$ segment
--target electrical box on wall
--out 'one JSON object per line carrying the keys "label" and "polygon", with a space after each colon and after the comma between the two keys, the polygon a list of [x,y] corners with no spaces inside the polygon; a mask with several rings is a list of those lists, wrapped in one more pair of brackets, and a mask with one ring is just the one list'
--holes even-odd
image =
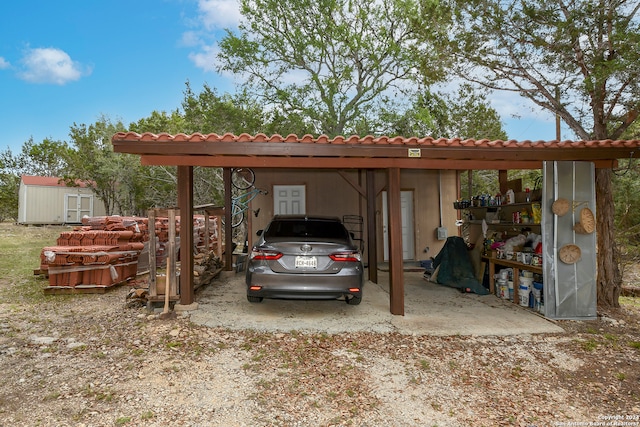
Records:
{"label": "electrical box on wall", "polygon": [[438,240],[446,240],[448,236],[447,230],[446,227],[438,227],[436,230]]}

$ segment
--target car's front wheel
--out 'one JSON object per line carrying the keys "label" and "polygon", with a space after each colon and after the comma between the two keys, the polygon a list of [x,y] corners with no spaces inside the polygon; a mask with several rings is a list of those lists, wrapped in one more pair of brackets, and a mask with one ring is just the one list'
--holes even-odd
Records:
{"label": "car's front wheel", "polygon": [[252,303],[259,303],[263,301],[263,297],[261,297],[251,296],[247,295],[247,300]]}
{"label": "car's front wheel", "polygon": [[360,296],[354,296],[350,297],[346,297],[346,300],[347,304],[352,305],[359,305],[361,302],[362,301],[362,297]]}

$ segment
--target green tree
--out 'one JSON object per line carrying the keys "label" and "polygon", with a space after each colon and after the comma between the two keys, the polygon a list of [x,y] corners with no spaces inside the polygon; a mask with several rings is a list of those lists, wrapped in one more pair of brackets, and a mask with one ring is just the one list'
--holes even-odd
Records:
{"label": "green tree", "polygon": [[194,93],[187,81],[182,106],[184,112],[185,132],[190,133],[200,132],[204,134],[211,133],[223,134],[227,133],[240,134],[244,132],[252,134],[263,132],[264,122],[264,115],[262,106],[242,91],[234,95],[228,94],[219,95],[216,90],[205,83],[200,93]]}
{"label": "green tree", "polygon": [[19,154],[14,155],[9,148],[0,153],[0,221],[11,219],[18,220],[19,190],[20,178],[24,175],[49,176],[62,177],[67,169],[66,159],[70,151],[70,147],[63,142],[46,139],[37,144],[31,138],[23,144]]}
{"label": "green tree", "polygon": [[67,168],[66,160],[71,149],[66,142],[60,141],[55,141],[45,138],[40,144],[35,144],[31,137],[22,147],[21,152],[21,156],[23,164],[23,173],[29,175],[58,177],[63,176]]}
{"label": "green tree", "polygon": [[[519,0],[512,2],[497,0],[449,0],[451,23],[450,42],[438,45],[442,54],[452,59],[452,72],[465,79],[491,89],[515,92],[542,108],[560,116],[579,139],[615,139],[620,137],[637,118],[640,105],[640,84],[638,64],[640,56],[639,2],[627,0],[577,0],[569,2],[562,0]],[[619,256],[614,237],[614,210],[611,169],[596,169],[598,248],[598,305],[605,307],[617,307],[621,286],[621,276],[618,265]],[[427,26],[415,25],[417,31],[422,30],[424,40],[433,40]]]}
{"label": "green tree", "polygon": [[155,111],[154,109],[149,117],[143,118],[129,125],[129,130],[134,132],[141,133],[149,132],[157,134],[162,133],[167,133],[171,134],[184,133],[186,129],[186,125],[184,116],[179,110],[175,110],[170,113]]}
{"label": "green tree", "polygon": [[[246,79],[243,87],[257,96],[280,117],[301,117],[306,125],[310,119],[315,133],[323,133],[331,136],[357,132],[356,126],[368,121],[381,96],[398,93],[403,89],[411,91],[416,85],[407,86],[405,82],[414,82],[416,58],[411,49],[416,42],[414,33],[402,15],[404,6],[413,0],[386,0],[374,2],[358,2],[350,0],[293,0],[285,2],[274,0],[240,0],[241,12],[244,18],[237,35],[229,30],[220,44],[219,70],[240,75]],[[439,61],[433,61],[427,81],[441,77]],[[441,25],[433,30],[441,30]]]}
{"label": "green tree", "polygon": [[90,126],[74,124],[70,129],[71,141],[75,148],[68,157],[69,171],[64,177],[67,185],[75,185],[76,180],[80,180],[93,190],[97,196],[104,202],[107,215],[118,214],[136,214],[135,197],[130,196],[140,190],[136,190],[139,162],[137,156],[114,153],[111,141],[112,136],[118,132],[127,130],[121,122],[114,123],[106,117],[102,117]]}
{"label": "green tree", "polygon": [[[133,198],[138,211],[142,214],[151,207],[168,207],[177,205],[177,171],[175,166],[146,166],[139,168],[134,188]],[[157,134],[166,132],[172,134],[187,133],[187,127],[184,115],[177,109],[170,113],[153,111],[150,116],[141,119],[129,125],[129,130],[134,132],[141,133],[149,132]]]}
{"label": "green tree", "polygon": [[18,220],[18,204],[19,194],[20,172],[21,168],[19,158],[13,154],[11,150],[8,148],[0,153],[0,222],[10,219]]}

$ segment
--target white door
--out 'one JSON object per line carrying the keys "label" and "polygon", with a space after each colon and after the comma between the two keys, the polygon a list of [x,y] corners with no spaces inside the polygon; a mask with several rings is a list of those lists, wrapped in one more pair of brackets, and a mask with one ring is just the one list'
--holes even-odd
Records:
{"label": "white door", "polygon": [[90,217],[93,216],[93,195],[71,194],[65,194],[65,223],[80,223],[83,217],[86,216]]}
{"label": "white door", "polygon": [[[415,258],[414,233],[413,227],[414,223],[413,212],[413,191],[401,191],[401,209],[402,231],[403,255],[403,260],[411,260]],[[388,261],[389,257],[388,236],[388,220],[387,197],[387,193],[385,190],[382,194],[383,226],[384,260]]]}
{"label": "white door", "polygon": [[306,214],[305,185],[274,185],[273,189],[274,199],[274,215],[283,214]]}

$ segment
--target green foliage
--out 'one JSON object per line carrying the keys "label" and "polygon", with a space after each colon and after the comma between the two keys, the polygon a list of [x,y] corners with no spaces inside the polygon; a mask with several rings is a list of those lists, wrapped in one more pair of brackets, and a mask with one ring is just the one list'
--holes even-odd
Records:
{"label": "green foliage", "polygon": [[186,126],[184,116],[177,110],[170,113],[153,111],[149,117],[143,118],[129,125],[129,130],[134,132],[141,133],[149,132],[157,134],[162,133],[178,134],[179,133],[186,133]]}
{"label": "green foliage", "polygon": [[44,176],[59,177],[63,176],[67,169],[66,159],[67,159],[71,150],[66,142],[54,141],[45,138],[41,143],[35,144],[32,138],[22,146],[21,156],[24,159],[23,174],[38,176]]}
{"label": "green foliage", "polygon": [[435,138],[488,139],[507,139],[507,135],[503,129],[499,115],[496,110],[491,107],[485,93],[475,90],[469,85],[463,85],[454,93],[433,93],[429,91],[418,93],[412,106],[403,112],[393,109],[383,109],[381,114],[379,127],[385,135],[420,136],[431,136]]}
{"label": "green foliage", "polygon": [[25,175],[48,176],[63,176],[67,168],[66,160],[71,148],[64,142],[45,139],[37,145],[31,137],[22,147],[21,152],[15,156],[9,148],[0,153],[0,221],[11,219],[18,220],[18,209],[20,176]]}
{"label": "green foliage", "polygon": [[191,133],[199,132],[204,134],[211,133],[223,134],[228,133],[238,134],[245,133],[253,134],[263,132],[264,122],[263,107],[245,93],[241,92],[235,95],[225,94],[221,96],[207,84],[204,84],[202,92],[195,94],[187,81],[182,106],[184,113],[184,133]]}
{"label": "green foliage", "polygon": [[[231,72],[246,77],[245,89],[260,97],[280,117],[299,117],[307,124],[313,124],[314,133],[324,133],[330,136],[349,133],[372,133],[364,124],[371,123],[371,115],[382,95],[397,92],[402,81],[413,81],[416,58],[410,48],[416,43],[414,34],[403,15],[411,1],[354,2],[349,0],[294,0],[286,2],[274,0],[241,0],[241,12],[244,18],[237,35],[229,31],[220,43],[219,71]],[[432,69],[439,69],[439,63],[434,61]]]}
{"label": "green foliage", "polygon": [[16,221],[18,217],[19,189],[20,178],[15,175],[7,173],[0,173],[0,222],[1,222],[11,219]]}
{"label": "green foliage", "polygon": [[[567,125],[582,139],[596,139],[619,138],[636,118],[640,104],[637,63],[640,59],[640,29],[637,2],[629,0],[579,0],[567,3],[559,0],[521,0],[514,2],[504,2],[500,0],[452,0],[453,11],[450,15],[455,23],[451,28],[449,42],[436,45],[442,54],[454,60],[452,70],[463,78],[491,89],[514,91],[546,110],[559,114]],[[422,31],[425,40],[430,40],[429,27],[415,25],[416,31]]]}
{"label": "green foliage", "polygon": [[111,142],[111,138],[115,133],[126,130],[120,122],[112,123],[110,119],[103,117],[91,126],[73,124],[71,128],[70,135],[75,148],[68,157],[69,171],[64,177],[67,184],[73,186],[77,180],[84,182],[87,186],[92,188],[98,197],[105,203],[107,216],[115,213],[124,214],[131,214],[135,208],[128,194],[135,193],[138,183],[136,179],[139,160],[136,156],[115,154]]}

